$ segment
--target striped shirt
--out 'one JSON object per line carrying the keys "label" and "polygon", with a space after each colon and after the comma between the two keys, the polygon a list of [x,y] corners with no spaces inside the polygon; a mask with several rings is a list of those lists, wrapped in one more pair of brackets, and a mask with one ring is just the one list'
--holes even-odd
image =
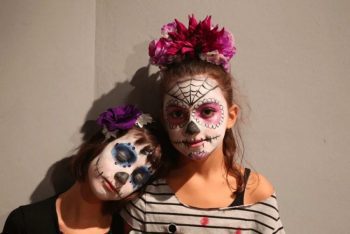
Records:
{"label": "striped shirt", "polygon": [[176,197],[167,183],[165,179],[158,179],[146,187],[145,193],[140,197],[128,203],[120,213],[132,228],[131,233],[216,233],[228,233],[232,234],[255,233],[276,233],[281,234],[285,233],[280,217],[275,194],[264,200],[255,204],[206,209],[191,207],[181,203]]}

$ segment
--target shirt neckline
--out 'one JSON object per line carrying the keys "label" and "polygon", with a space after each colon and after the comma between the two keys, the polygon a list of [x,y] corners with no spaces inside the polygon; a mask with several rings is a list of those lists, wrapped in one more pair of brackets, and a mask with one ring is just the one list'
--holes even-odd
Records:
{"label": "shirt neckline", "polygon": [[177,203],[181,205],[190,209],[196,210],[209,211],[218,211],[236,209],[242,209],[251,207],[260,203],[264,203],[273,198],[276,197],[276,193],[274,192],[268,197],[262,200],[255,203],[244,204],[235,206],[231,206],[214,208],[204,208],[192,206],[184,203],[180,201],[169,185],[166,179],[165,178],[161,178],[156,181],[161,182],[163,182],[161,184],[166,186],[169,191],[174,197],[175,198]]}

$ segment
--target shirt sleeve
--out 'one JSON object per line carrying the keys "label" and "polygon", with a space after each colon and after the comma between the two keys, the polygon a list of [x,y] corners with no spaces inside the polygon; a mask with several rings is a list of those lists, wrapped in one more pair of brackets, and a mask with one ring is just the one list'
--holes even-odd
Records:
{"label": "shirt sleeve", "polygon": [[23,213],[21,209],[21,207],[19,207],[11,212],[7,218],[6,220],[2,234],[25,234],[24,228]]}
{"label": "shirt sleeve", "polygon": [[285,232],[281,219],[278,207],[276,194],[273,194],[272,196],[275,200],[275,201],[274,205],[277,212],[277,216],[278,216],[276,221],[274,225],[274,227],[273,234],[285,234]]}
{"label": "shirt sleeve", "polygon": [[142,197],[133,200],[127,203],[127,205],[121,210],[120,214],[126,222],[130,225],[131,229],[131,233],[136,233],[145,231],[145,222],[146,224],[145,215],[146,207],[145,198],[144,196],[140,196]]}

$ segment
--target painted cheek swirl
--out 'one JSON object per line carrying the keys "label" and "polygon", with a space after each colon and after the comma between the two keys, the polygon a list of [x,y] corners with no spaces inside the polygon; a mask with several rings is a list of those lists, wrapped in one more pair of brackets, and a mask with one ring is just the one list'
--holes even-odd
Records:
{"label": "painted cheek swirl", "polygon": [[189,114],[187,109],[186,109],[184,105],[181,105],[178,101],[174,100],[172,101],[170,101],[166,107],[165,110],[166,121],[170,129],[173,129],[178,127],[183,128],[187,122],[189,118]]}
{"label": "painted cheek swirl", "polygon": [[199,124],[208,128],[215,129],[219,127],[223,122],[224,116],[223,106],[216,100],[212,98],[208,98],[210,99],[204,99],[195,105],[194,109],[191,114],[194,118]]}

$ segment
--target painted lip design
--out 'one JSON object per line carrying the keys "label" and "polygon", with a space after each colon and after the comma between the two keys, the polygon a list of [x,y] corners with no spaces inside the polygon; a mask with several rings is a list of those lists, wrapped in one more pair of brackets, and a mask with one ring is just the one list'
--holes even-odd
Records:
{"label": "painted lip design", "polygon": [[205,142],[209,142],[210,143],[214,140],[215,140],[220,136],[216,136],[214,137],[210,137],[195,139],[188,139],[179,141],[175,141],[172,143],[177,144],[182,144],[188,147],[189,147],[193,148],[202,146]]}
{"label": "painted lip design", "polygon": [[103,180],[103,183],[104,187],[108,189],[111,193],[112,192],[119,194],[119,186],[118,188],[111,183],[107,178],[103,177],[102,176]]}
{"label": "painted lip design", "polygon": [[102,170],[101,172],[99,169],[99,162],[100,158],[98,158],[95,165],[96,169],[95,169],[98,175],[98,177],[101,177],[103,179],[102,184],[104,188],[105,188],[109,191],[117,194],[120,195],[119,192],[121,191],[119,191],[121,187],[120,185],[116,186],[111,182],[104,176],[102,175],[104,174]]}

